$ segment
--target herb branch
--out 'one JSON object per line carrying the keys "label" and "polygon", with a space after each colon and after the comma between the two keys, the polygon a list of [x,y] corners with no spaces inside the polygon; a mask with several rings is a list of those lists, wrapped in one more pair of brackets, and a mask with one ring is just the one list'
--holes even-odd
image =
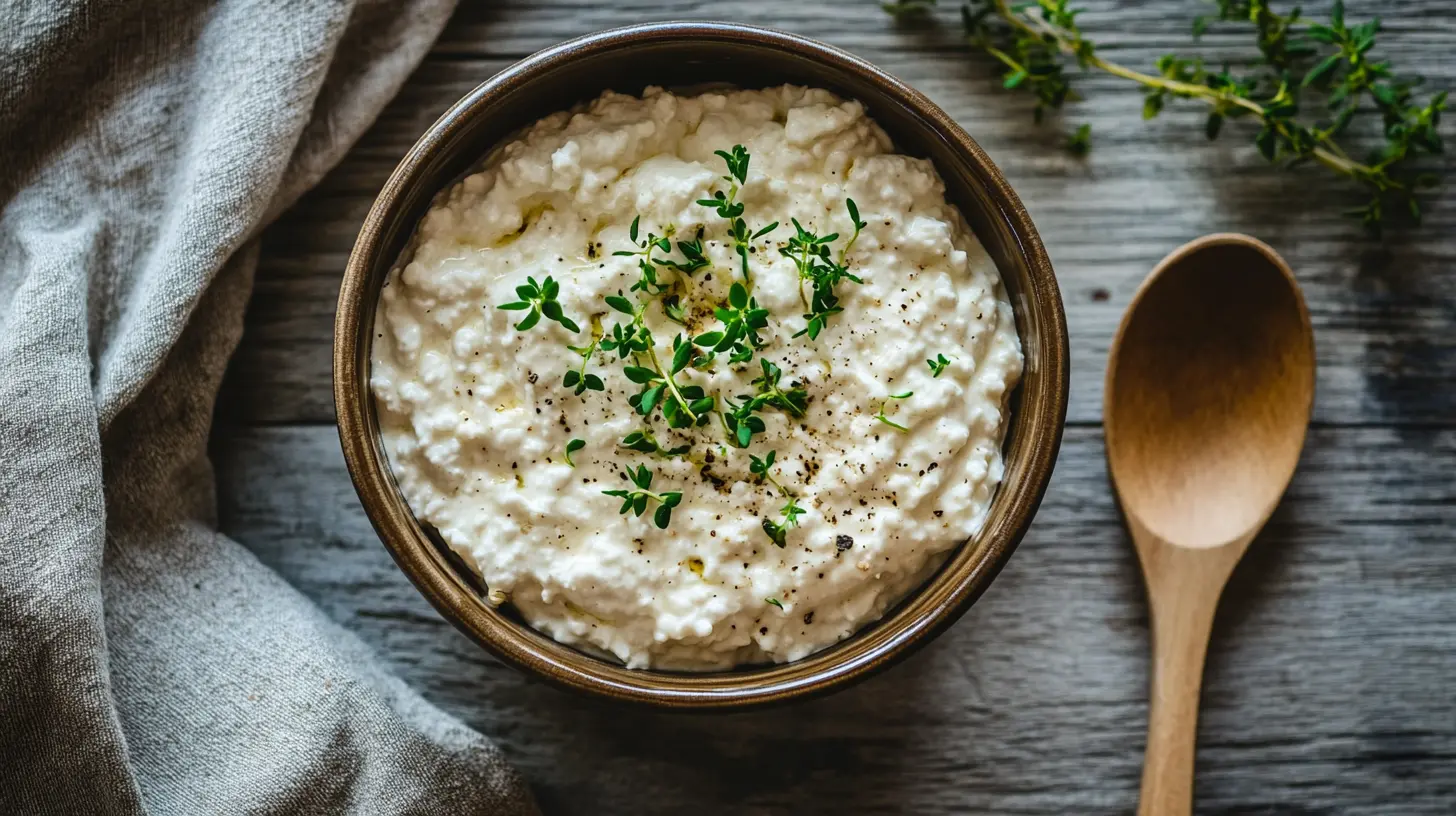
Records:
{"label": "herb branch", "polygon": [[699,200],[697,204],[715,209],[717,215],[729,222],[729,236],[732,240],[735,253],[739,256],[741,272],[745,286],[751,288],[752,284],[749,269],[748,255],[751,242],[772,232],[778,227],[778,222],[774,222],[750,234],[746,222],[743,218],[744,205],[737,201],[737,194],[746,183],[748,169],[751,157],[743,145],[738,144],[729,151],[717,150],[715,154],[723,159],[728,169],[728,174],[721,178],[729,183],[729,189],[726,193],[720,190],[715,192],[712,198]]}
{"label": "herb branch", "polygon": [[[635,304],[619,292],[616,296],[606,296],[605,301],[612,309],[632,317],[631,322],[614,324],[611,335],[602,337],[600,344],[603,350],[617,353],[620,359],[633,358],[633,364],[624,366],[623,372],[630,381],[643,386],[641,391],[629,398],[629,403],[641,416],[648,417],[659,404],[663,404],[663,412],[671,427],[680,428],[707,422],[706,412],[712,410],[716,400],[705,395],[701,387],[680,385],[675,378],[691,359],[692,347],[680,334],[674,341],[671,367],[664,367],[657,353],[653,336],[644,323],[646,306]],[[638,356],[645,356],[646,366],[638,364]],[[663,402],[664,394],[672,400]]]}
{"label": "herb branch", "polygon": [[640,216],[636,216],[629,228],[629,240],[638,248],[634,250],[619,250],[612,254],[618,257],[638,257],[640,277],[629,289],[634,292],[641,291],[650,296],[660,295],[668,291],[670,287],[660,282],[657,276],[657,264],[663,261],[654,261],[652,254],[654,250],[664,253],[670,253],[672,248],[671,239],[672,227],[665,229],[666,235],[660,237],[650,232],[639,241]]}
{"label": "herb branch", "polygon": [[[821,237],[807,230],[795,219],[791,219],[796,232],[780,250],[780,254],[793,261],[798,271],[800,300],[809,311],[803,315],[807,325],[793,337],[806,335],[814,341],[826,326],[829,318],[842,311],[836,291],[837,285],[846,280],[862,285],[862,280],[848,271],[845,259],[866,223],[861,220],[857,207],[852,199],[846,199],[846,206],[855,228],[852,236],[840,253],[838,262],[832,259],[829,245],[839,237],[837,233]],[[805,281],[812,283],[812,297],[806,298],[804,292]]]}
{"label": "herb branch", "polygon": [[791,387],[786,391],[780,387],[782,371],[779,367],[766,359],[760,358],[762,375],[751,382],[758,389],[753,398],[763,404],[777,408],[797,418],[804,415],[807,403],[807,392],[801,387]]}
{"label": "herb branch", "polygon": [[663,403],[663,412],[671,427],[686,427],[707,422],[706,412],[712,409],[715,400],[705,395],[699,386],[680,386],[674,377],[688,364],[692,346],[679,335],[674,342],[674,354],[670,367],[664,367],[657,355],[651,332],[642,327],[641,333],[645,343],[645,353],[649,366],[628,365],[622,371],[629,380],[643,386],[643,390],[629,399],[629,403],[643,416],[649,416],[656,405],[660,403],[665,392],[672,398],[671,402]]}
{"label": "herb branch", "polygon": [[777,521],[770,519],[764,519],[761,526],[772,542],[781,549],[786,546],[788,529],[798,525],[798,519],[805,511],[798,506],[796,497],[774,477],[772,473],[776,452],[770,449],[764,458],[750,455],[750,472],[775,487],[788,501],[780,511],[781,518]]}
{"label": "herb branch", "polygon": [[913,392],[908,391],[898,394],[890,394],[882,404],[880,411],[873,417],[884,424],[903,432],[908,432],[909,428],[901,424],[895,422],[888,418],[885,412],[889,405],[893,402],[907,399],[913,396]]}
{"label": "herb branch", "polygon": [[577,438],[572,438],[565,446],[564,458],[567,464],[574,469],[575,466],[572,457],[573,453],[584,448],[586,444],[584,440]]}
{"label": "herb branch", "polygon": [[562,308],[556,299],[559,292],[559,284],[549,275],[540,283],[528,276],[527,283],[517,286],[515,290],[520,300],[498,306],[500,310],[515,311],[530,310],[514,328],[519,331],[526,331],[535,326],[543,315],[574,333],[580,332],[580,327],[573,321],[564,315]]}
{"label": "herb branch", "polygon": [[[1260,56],[1258,67],[1246,74],[1210,70],[1199,60],[1169,54],[1157,59],[1154,72],[1139,71],[1103,58],[1075,21],[1082,9],[1068,7],[1068,0],[1042,0],[1013,6],[1005,0],[968,0],[961,13],[967,40],[1003,65],[1003,87],[1029,92],[1036,98],[1033,118],[1041,123],[1045,112],[1077,98],[1067,68],[1102,71],[1143,87],[1145,120],[1159,115],[1169,98],[1192,99],[1208,106],[1205,135],[1216,139],[1228,119],[1249,119],[1259,126],[1252,141],[1266,161],[1292,166],[1313,162],[1360,185],[1369,196],[1366,205],[1347,212],[1378,236],[1392,207],[1405,212],[1414,223],[1422,217],[1418,192],[1438,185],[1438,175],[1418,170],[1419,157],[1444,152],[1438,125],[1448,95],[1443,90],[1420,102],[1414,93],[1423,78],[1398,74],[1389,63],[1369,57],[1381,27],[1378,17],[1352,26],[1346,21],[1343,2],[1336,0],[1327,23],[1303,18],[1298,7],[1281,16],[1267,0],[1215,0],[1217,14],[1193,19],[1193,36],[1201,35],[1213,21],[1250,25]],[[1380,115],[1385,144],[1358,160],[1340,143],[1354,117],[1365,111]],[[903,0],[883,6],[895,17],[925,16],[936,0]],[[1304,94],[1321,93],[1326,114],[1314,120],[1300,118]],[[1090,127],[1083,124],[1068,141],[1069,149],[1082,154],[1090,145]]]}
{"label": "herb branch", "polygon": [[761,348],[764,344],[759,332],[767,328],[769,311],[760,307],[755,298],[751,297],[743,284],[735,281],[730,288],[727,308],[719,307],[715,309],[715,316],[723,325],[722,330],[703,333],[693,338],[692,344],[711,349],[710,355],[730,351],[730,363],[736,364],[747,362],[752,359],[754,350]]}
{"label": "herb branch", "polygon": [[790,497],[780,511],[781,518],[777,521],[770,519],[763,519],[762,528],[773,543],[781,549],[786,547],[788,530],[798,525],[798,519],[806,512],[798,506],[796,498]]}
{"label": "herb branch", "polygon": [[751,382],[757,391],[750,395],[740,395],[737,405],[725,398],[724,403],[728,409],[720,414],[731,442],[740,448],[747,448],[754,434],[764,433],[766,427],[764,421],[754,414],[769,406],[778,409],[796,418],[804,416],[808,397],[804,388],[792,386],[786,391],[780,385],[782,372],[780,368],[766,359],[760,358],[762,375]]}
{"label": "herb branch", "polygon": [[779,491],[781,495],[787,497],[792,495],[772,474],[772,469],[775,463],[776,451],[770,449],[764,458],[760,458],[750,454],[750,472],[770,484]]}
{"label": "herb branch", "polygon": [[622,498],[623,502],[619,510],[620,515],[631,512],[639,518],[644,514],[650,502],[655,502],[659,505],[653,516],[654,524],[661,529],[667,527],[670,522],[672,511],[681,501],[683,495],[679,492],[654,493],[650,490],[654,474],[644,465],[640,465],[635,471],[630,467],[626,469],[629,479],[637,490],[607,490],[601,491],[606,495]]}
{"label": "herb branch", "polygon": [[604,383],[598,375],[588,373],[586,369],[601,343],[602,335],[599,322],[594,316],[592,322],[593,336],[592,341],[588,346],[582,347],[567,345],[568,349],[583,358],[579,368],[568,370],[563,377],[563,387],[574,388],[574,394],[580,397],[586,390],[604,391]]}
{"label": "herb branch", "polygon": [[631,433],[624,437],[619,444],[625,448],[643,453],[654,454],[667,458],[685,455],[691,450],[691,446],[686,444],[669,449],[663,448],[657,440],[650,429],[643,429]]}

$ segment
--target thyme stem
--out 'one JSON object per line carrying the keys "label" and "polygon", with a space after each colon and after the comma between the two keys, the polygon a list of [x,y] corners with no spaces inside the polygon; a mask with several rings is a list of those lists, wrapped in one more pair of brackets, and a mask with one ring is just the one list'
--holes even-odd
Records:
{"label": "thyme stem", "polygon": [[[1197,98],[1213,106],[1230,105],[1241,107],[1273,125],[1286,137],[1290,135],[1287,126],[1280,122],[1270,120],[1267,109],[1256,101],[1208,87],[1144,73],[1094,55],[1084,59],[1086,65],[1148,87],[1161,89],[1182,97]],[[1062,31],[1046,21],[1027,17],[1012,10],[1005,0],[992,0],[997,14],[1010,25],[1030,35],[1040,37],[1044,35],[1052,37],[1060,51],[1069,56],[1077,56],[1076,44]],[[1351,161],[1326,133],[1316,136],[1323,143],[1334,147],[1315,147],[1311,153],[1313,158],[1332,171],[1355,178],[1377,171],[1374,167]],[[1014,70],[1024,70],[1009,54],[985,43],[982,48]],[[1397,181],[1389,189],[1405,189]]]}

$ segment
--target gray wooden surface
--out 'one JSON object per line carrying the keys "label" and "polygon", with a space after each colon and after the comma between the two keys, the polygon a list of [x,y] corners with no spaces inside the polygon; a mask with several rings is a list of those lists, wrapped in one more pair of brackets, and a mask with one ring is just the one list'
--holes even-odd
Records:
{"label": "gray wooden surface", "polygon": [[[1177,244],[1210,230],[1245,230],[1270,242],[1294,264],[1314,314],[1320,367],[1315,426],[1290,494],[1227,591],[1209,660],[1197,762],[1200,813],[1456,813],[1456,541],[1456,192],[1440,196],[1423,227],[1371,244],[1336,213],[1354,200],[1343,186],[1313,171],[1282,175],[1264,167],[1238,126],[1210,146],[1188,106],[1144,125],[1136,92],[1096,77],[1081,86],[1097,103],[1072,107],[1068,120],[1093,122],[1096,146],[1085,162],[1057,151],[1058,131],[1032,127],[1025,100],[1001,93],[987,63],[967,56],[950,34],[895,28],[871,2],[517,0],[479,5],[466,1],[432,55],[343,164],[267,233],[246,335],[223,392],[214,439],[223,527],[364,639],[428,698],[495,738],[530,778],[549,813],[705,812],[1129,813],[1135,805],[1146,712],[1147,620],[1134,558],[1109,494],[1102,457],[1100,387],[1109,339],[1133,289],[1156,261]],[[1047,244],[1063,287],[1074,349],[1071,420],[1057,473],[1031,534],[991,591],[954,629],[905,664],[841,695],[786,709],[724,717],[656,714],[583,701],[530,682],[488,657],[438,617],[394,567],[365,520],[343,466],[332,424],[329,362],[334,296],[351,241],[376,190],[415,137],[457,97],[515,59],[575,34],[643,20],[714,17],[774,25],[845,47],[900,75],[947,108],[985,146],[1023,196]],[[1113,59],[1140,66],[1187,43],[1187,19],[1207,7],[1187,0],[1087,0],[1084,27]],[[1351,1],[1350,16],[1383,15],[1385,53],[1444,87],[1456,87],[1456,17],[1441,0]],[[1243,56],[1238,37],[1214,34],[1204,44],[1214,58]]]}

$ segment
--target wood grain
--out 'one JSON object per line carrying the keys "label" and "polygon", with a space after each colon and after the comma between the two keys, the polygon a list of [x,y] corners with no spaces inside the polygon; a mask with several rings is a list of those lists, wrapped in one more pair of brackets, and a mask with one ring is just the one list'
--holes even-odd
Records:
{"label": "wood grain", "polygon": [[[1008,568],[962,622],[905,664],[837,696],[789,708],[728,717],[660,715],[587,702],[536,684],[495,662],[438,617],[398,571],[368,525],[349,484],[332,427],[239,429],[216,437],[223,527],[369,643],[425,696],[500,741],[554,813],[837,812],[1114,814],[1134,810],[1146,719],[1147,618],[1136,562],[1106,483],[1100,432],[1089,427],[1069,430],[1061,463],[1036,524]],[[1449,681],[1456,673],[1456,555],[1448,531],[1456,521],[1456,430],[1344,428],[1314,430],[1287,500],[1257,541],[1227,588],[1207,665],[1197,773],[1200,813],[1448,813],[1456,795],[1456,712]]]}
{"label": "wood grain", "polygon": [[[1092,123],[1096,147],[1084,162],[1060,151],[1061,129],[1033,125],[1026,100],[1001,92],[990,68],[941,34],[895,29],[873,4],[749,3],[732,6],[734,19],[774,24],[849,48],[907,80],[951,112],[991,154],[1026,202],[1048,247],[1063,289],[1074,352],[1070,420],[1097,422],[1107,345],[1131,294],[1156,261],[1174,247],[1208,231],[1245,231],[1277,247],[1301,278],[1317,330],[1320,372],[1316,421],[1432,424],[1456,414],[1456,261],[1456,186],[1449,186],[1432,205],[1425,225],[1384,244],[1369,241],[1339,212],[1359,200],[1348,186],[1315,169],[1275,173],[1255,154],[1250,134],[1232,125],[1219,143],[1204,140],[1200,108],[1183,104],[1149,124],[1140,120],[1141,97],[1118,80],[1090,76],[1083,86],[1091,101],[1070,106],[1067,120]],[[644,19],[702,16],[726,10],[720,4],[665,2],[628,6],[561,1],[486,9],[467,3],[432,56],[343,163],[266,235],[247,337],[236,361],[227,407],[245,422],[332,422],[328,351],[339,276],[370,201],[398,160],[428,124],[460,96],[522,54],[576,34]],[[1163,16],[1140,4],[1111,8],[1089,18],[1088,30],[1108,33],[1108,54],[1131,65],[1146,65],[1171,48],[1187,46],[1182,22],[1194,11],[1165,0]],[[1442,86],[1456,86],[1456,62],[1445,56],[1456,37],[1451,15],[1434,15],[1437,3],[1403,3],[1410,11],[1387,11],[1391,40],[1418,50],[1400,60]],[[1243,53],[1213,47],[1210,57]]]}
{"label": "wood grain", "polygon": [[1139,816],[1186,816],[1192,812],[1197,728],[1205,657],[1222,592],[1233,571],[1278,504],[1298,464],[1313,404],[1314,368],[1313,330],[1291,270],[1270,247],[1241,234],[1215,233],[1183,245],[1160,262],[1136,294],[1113,339],[1105,388],[1104,440],[1110,477],[1142,570],[1150,609],[1151,655],[1148,734],[1138,809]]}
{"label": "wood grain", "polygon": [[[1062,129],[1032,126],[1026,101],[1000,92],[993,71],[944,32],[891,26],[871,0],[832,3],[681,0],[466,0],[431,56],[343,163],[267,233],[245,337],[228,378],[214,440],[223,526],[375,648],[426,696],[498,740],[534,783],[550,813],[1130,813],[1135,805],[1146,717],[1147,616],[1135,560],[1106,485],[1100,430],[1102,377],[1110,338],[1136,285],[1166,251],[1206,231],[1244,231],[1268,241],[1291,262],[1309,301],[1319,359],[1315,428],[1289,495],[1228,586],[1209,657],[1198,756],[1198,810],[1210,813],[1449,814],[1456,799],[1456,644],[1456,547],[1456,257],[1456,191],[1441,192],[1424,227],[1383,244],[1367,242],[1337,211],[1354,200],[1346,187],[1313,170],[1280,174],[1263,165],[1240,127],[1207,144],[1196,108],[1179,105],[1151,124],[1139,121],[1140,97],[1117,81],[1090,77],[1065,120],[1093,124],[1095,149],[1085,162],[1058,151]],[[905,665],[843,694],[789,709],[729,717],[683,717],[614,709],[546,690],[496,663],[440,619],[399,573],[375,538],[353,494],[333,431],[329,363],[334,298],[350,244],[378,187],[420,131],[462,93],[519,57],[574,35],[642,20],[712,16],[776,26],[841,45],[900,75],[944,106],[988,149],[1026,201],[1053,256],[1066,300],[1073,347],[1072,427],[1051,492],[1026,543],[990,591],[961,623]],[[1351,18],[1382,14],[1386,54],[1441,87],[1456,87],[1456,19],[1445,0],[1350,0]],[[1187,20],[1206,6],[1173,0],[1088,0],[1084,26],[1117,61],[1146,67],[1162,52],[1188,50]],[[1209,59],[1246,59],[1238,38],[1214,31],[1201,47]]]}

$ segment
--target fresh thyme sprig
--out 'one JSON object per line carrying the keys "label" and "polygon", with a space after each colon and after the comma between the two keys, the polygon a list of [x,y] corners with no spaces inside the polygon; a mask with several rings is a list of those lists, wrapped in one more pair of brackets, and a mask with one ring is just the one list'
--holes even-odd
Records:
{"label": "fresh thyme sprig", "polygon": [[[692,347],[680,334],[674,341],[671,367],[664,367],[657,355],[653,336],[644,323],[646,306],[636,304],[620,293],[608,297],[604,300],[613,310],[632,316],[628,324],[616,323],[610,336],[603,336],[600,345],[603,350],[617,353],[620,359],[645,357],[646,366],[635,363],[624,367],[623,373],[633,382],[643,386],[641,391],[629,398],[629,404],[643,416],[648,418],[656,406],[662,403],[664,416],[671,427],[680,428],[705,424],[715,403],[713,398],[707,396],[701,387],[680,385],[675,378],[691,359]],[[664,395],[670,397],[670,401],[663,402]]]}
{"label": "fresh thyme sprig", "polygon": [[613,255],[619,257],[638,257],[640,278],[629,287],[632,292],[641,291],[650,296],[660,295],[668,291],[670,287],[660,282],[657,276],[657,264],[651,256],[654,250],[664,253],[671,253],[671,227],[667,228],[668,235],[658,236],[650,232],[639,242],[640,215],[635,217],[629,228],[629,240],[638,248],[634,251],[624,250],[615,251]]}
{"label": "fresh thyme sprig", "polygon": [[740,448],[747,448],[754,435],[762,433],[767,429],[763,419],[755,414],[767,407],[777,408],[795,417],[803,416],[807,403],[807,392],[801,387],[792,387],[785,391],[780,387],[781,369],[767,360],[760,358],[763,374],[751,382],[757,390],[751,395],[740,395],[736,404],[728,398],[723,399],[726,410],[721,411],[720,415],[730,442]]}
{"label": "fresh thyme sprig", "polygon": [[775,463],[776,451],[770,449],[763,458],[750,454],[750,472],[770,484],[779,491],[781,495],[787,497],[793,494],[773,476],[772,469]]}
{"label": "fresh thyme sprig", "polygon": [[585,347],[567,345],[568,349],[582,357],[580,368],[568,370],[563,377],[563,387],[574,388],[574,394],[580,397],[586,390],[599,391],[604,391],[604,383],[599,376],[585,371],[592,357],[596,352],[602,340],[602,336],[594,317],[593,322],[594,335],[591,343]]}
{"label": "fresh thyme sprig", "polygon": [[766,359],[760,359],[762,375],[751,382],[758,390],[752,399],[759,400],[764,405],[775,407],[797,418],[804,415],[807,403],[807,392],[801,387],[792,387],[786,391],[780,388],[782,370],[776,365]]}
{"label": "fresh thyme sprig", "polygon": [[845,198],[846,207],[854,228],[850,238],[841,249],[839,255],[839,264],[845,267],[847,258],[863,229],[867,226],[867,222],[861,219],[857,205],[852,198]]}
{"label": "fresh thyme sprig", "polygon": [[[675,377],[687,364],[689,357],[685,354],[675,353],[670,367],[664,367],[656,353],[652,336],[649,330],[643,328],[639,330],[644,341],[647,366],[627,365],[622,371],[629,380],[643,386],[643,390],[629,398],[629,403],[644,417],[649,416],[666,394],[672,401],[663,403],[663,413],[670,426],[676,428],[705,424],[715,402],[712,397],[707,397],[700,387],[679,385]],[[680,335],[675,342],[675,349],[691,349],[691,344],[683,342]]]}
{"label": "fresh thyme sprig", "polygon": [[948,367],[955,358],[947,358],[942,352],[934,359],[927,359],[926,362],[932,373],[932,378],[938,378],[943,371]]}
{"label": "fresh thyme sprig", "polygon": [[[1068,7],[1068,0],[1044,0],[1013,6],[1006,0],[968,0],[961,17],[968,41],[1002,63],[1004,88],[1027,90],[1037,98],[1033,116],[1039,123],[1046,112],[1076,98],[1067,69],[1072,63],[1085,70],[1098,70],[1135,83],[1144,88],[1144,119],[1158,116],[1169,98],[1197,99],[1209,107],[1204,134],[1216,139],[1226,119],[1247,118],[1259,123],[1253,141],[1264,159],[1289,166],[1314,162],[1363,186],[1369,196],[1366,204],[1347,213],[1358,218],[1372,234],[1379,234],[1393,206],[1418,223],[1422,212],[1418,192],[1437,186],[1439,177],[1419,169],[1420,157],[1444,151],[1438,127],[1446,99],[1445,91],[1434,93],[1422,104],[1414,95],[1421,78],[1399,75],[1388,62],[1370,58],[1380,26],[1378,17],[1357,25],[1347,24],[1341,0],[1335,1],[1327,24],[1304,19],[1296,6],[1288,15],[1278,14],[1267,0],[1215,0],[1217,15],[1194,18],[1193,36],[1201,35],[1213,21],[1251,25],[1261,60],[1256,70],[1243,75],[1207,69],[1200,60],[1169,54],[1158,59],[1153,73],[1135,70],[1103,58],[1075,21],[1080,9]],[[1370,109],[1380,115],[1385,143],[1360,161],[1341,142],[1354,116]],[[884,6],[897,17],[923,16],[936,0],[904,0]],[[1321,93],[1328,116],[1301,120],[1300,111],[1318,107],[1302,103],[1306,93]],[[1068,142],[1074,152],[1086,152],[1090,130],[1084,124]]]}
{"label": "fresh thyme sprig", "polygon": [[723,401],[726,410],[719,413],[730,442],[740,448],[747,448],[753,436],[765,432],[766,426],[762,418],[755,415],[762,404],[754,401],[751,397],[744,396],[739,404],[733,403],[731,399],[724,397]]}
{"label": "fresh thyme sprig", "polygon": [[[807,336],[813,341],[822,332],[831,316],[842,311],[835,288],[846,279],[860,285],[862,280],[848,271],[844,260],[866,223],[861,220],[857,207],[852,199],[846,199],[846,205],[855,228],[853,235],[839,254],[839,261],[832,260],[830,244],[840,236],[836,233],[821,237],[807,230],[795,219],[791,219],[796,232],[785,245],[779,248],[780,254],[793,261],[798,271],[800,299],[809,310],[804,316],[807,325],[793,337]],[[803,286],[806,281],[812,283],[812,297],[806,299]]]}
{"label": "fresh thyme sprig", "polygon": [[659,301],[663,309],[665,316],[670,320],[683,326],[687,326],[688,315],[680,297],[676,294],[666,294]]}
{"label": "fresh thyme sprig", "polygon": [[751,234],[743,217],[744,205],[737,201],[737,194],[746,183],[748,169],[751,158],[745,147],[739,143],[729,151],[717,150],[714,154],[724,159],[729,173],[721,178],[729,183],[729,189],[726,193],[720,190],[715,192],[712,198],[699,200],[697,204],[715,209],[718,216],[729,222],[729,236],[732,241],[735,253],[739,256],[741,273],[745,285],[751,289],[752,281],[749,272],[749,251],[751,242],[774,231],[778,226],[777,220]]}
{"label": "fresh thyme sprig", "polygon": [[564,315],[562,308],[556,299],[559,292],[559,284],[549,275],[539,284],[534,277],[528,276],[527,283],[516,287],[515,291],[520,300],[498,306],[499,310],[516,311],[530,310],[514,328],[519,331],[526,331],[535,326],[543,315],[574,333],[580,332],[580,327],[573,321]]}
{"label": "fresh thyme sprig", "polygon": [[777,521],[770,519],[764,519],[761,526],[773,543],[782,549],[786,546],[788,529],[798,526],[798,518],[805,513],[804,509],[798,506],[796,498],[790,497],[780,511],[781,519]]}
{"label": "fresh thyme sprig", "polygon": [[914,394],[910,390],[899,394],[890,394],[882,404],[879,412],[875,415],[875,419],[885,424],[902,432],[908,432],[909,428],[890,419],[886,416],[885,412],[888,406],[894,401],[906,400]]}
{"label": "fresh thyme sprig", "polygon": [[644,514],[650,502],[659,503],[653,519],[658,528],[665,529],[670,522],[672,511],[681,501],[683,495],[679,492],[654,493],[650,490],[654,474],[644,465],[640,465],[635,471],[629,467],[626,472],[630,480],[637,490],[603,490],[603,494],[624,499],[619,511],[621,515],[632,511],[638,518]]}
{"label": "fresh thyme sprig", "polygon": [[571,457],[573,453],[584,448],[586,444],[584,440],[577,438],[572,438],[566,445],[564,451],[564,458],[567,464],[572,468],[576,467]]}
{"label": "fresh thyme sprig", "polygon": [[782,484],[772,474],[776,452],[771,450],[761,459],[750,454],[750,472],[775,487],[788,501],[780,511],[782,518],[778,521],[766,518],[762,523],[762,527],[771,540],[780,548],[785,547],[788,528],[797,526],[797,520],[805,511],[797,505],[797,498]]}
{"label": "fresh thyme sprig", "polygon": [[767,328],[769,311],[760,307],[756,299],[750,296],[742,283],[735,281],[730,288],[727,308],[717,307],[714,314],[723,325],[723,330],[702,333],[692,339],[694,345],[710,349],[710,355],[705,355],[710,362],[712,354],[730,352],[729,363],[736,364],[748,362],[756,349],[762,348],[764,342],[759,333]]}
{"label": "fresh thyme sprig", "polygon": [[796,232],[785,245],[779,248],[780,254],[794,262],[798,272],[800,301],[808,309],[809,301],[804,292],[804,283],[813,279],[813,269],[820,258],[828,259],[830,250],[828,244],[837,239],[839,234],[834,233],[821,237],[805,230],[796,218],[790,218]]}
{"label": "fresh thyme sprig", "polygon": [[644,429],[632,432],[622,439],[619,444],[625,448],[643,453],[654,454],[667,458],[677,457],[687,454],[691,449],[691,445],[686,444],[669,449],[663,448],[651,430],[644,428]]}
{"label": "fresh thyme sprig", "polygon": [[688,276],[710,265],[710,260],[706,256],[702,241],[705,232],[700,225],[692,241],[677,241],[676,245],[684,260],[659,259],[657,263],[668,267]]}

